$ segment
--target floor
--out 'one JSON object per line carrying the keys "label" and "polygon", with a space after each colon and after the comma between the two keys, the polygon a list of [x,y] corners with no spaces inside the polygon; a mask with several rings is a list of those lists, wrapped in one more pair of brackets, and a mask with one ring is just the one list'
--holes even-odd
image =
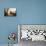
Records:
{"label": "floor", "polygon": [[46,46],[46,42],[44,41],[36,41],[32,42],[31,40],[26,41],[22,40],[21,39],[20,46]]}
{"label": "floor", "polygon": [[[16,46],[46,46],[46,42],[44,41],[36,41],[32,42],[31,40],[25,41],[26,40],[21,40],[19,45],[17,44],[13,45]],[[6,44],[0,44],[0,46],[9,46]],[[10,44],[10,46],[11,46],[11,45]]]}
{"label": "floor", "polygon": [[[0,44],[0,46],[8,46],[8,44]],[[18,46],[18,44],[14,44],[16,45],[9,45],[12,46]]]}

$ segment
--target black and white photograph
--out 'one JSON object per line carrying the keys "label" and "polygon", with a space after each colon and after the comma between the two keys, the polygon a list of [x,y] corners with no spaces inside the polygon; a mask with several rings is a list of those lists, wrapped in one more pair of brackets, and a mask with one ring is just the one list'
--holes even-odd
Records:
{"label": "black and white photograph", "polygon": [[16,8],[4,8],[4,16],[16,16]]}

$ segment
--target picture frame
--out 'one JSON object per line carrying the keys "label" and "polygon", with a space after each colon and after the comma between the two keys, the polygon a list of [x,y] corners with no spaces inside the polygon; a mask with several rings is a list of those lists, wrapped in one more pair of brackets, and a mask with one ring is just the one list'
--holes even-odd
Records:
{"label": "picture frame", "polygon": [[4,8],[4,16],[16,16],[16,8]]}

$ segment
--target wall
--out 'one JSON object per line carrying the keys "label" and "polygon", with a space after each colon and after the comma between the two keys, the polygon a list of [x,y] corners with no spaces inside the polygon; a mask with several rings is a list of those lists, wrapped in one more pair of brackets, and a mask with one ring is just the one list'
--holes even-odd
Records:
{"label": "wall", "polygon": [[[7,44],[8,42],[7,35],[8,37],[9,32],[16,32],[17,33],[18,32],[17,28],[17,24],[46,24],[46,0],[1,0],[0,3],[0,44]],[[8,8],[6,7],[16,7],[17,9],[17,16],[15,17],[4,17],[4,13],[3,12],[4,8]],[[17,43],[17,40],[16,41]]]}

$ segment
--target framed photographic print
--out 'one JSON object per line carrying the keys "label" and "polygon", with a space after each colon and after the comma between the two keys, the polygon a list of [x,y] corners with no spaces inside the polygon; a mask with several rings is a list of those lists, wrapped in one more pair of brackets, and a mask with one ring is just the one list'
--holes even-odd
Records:
{"label": "framed photographic print", "polygon": [[36,25],[27,24],[23,24],[21,25],[22,24],[18,25],[18,33],[20,33],[19,37],[20,36],[19,38],[21,42],[21,40],[25,40],[38,41],[46,41],[46,25],[38,25],[34,24]]}
{"label": "framed photographic print", "polygon": [[16,8],[4,8],[4,16],[16,16]]}

